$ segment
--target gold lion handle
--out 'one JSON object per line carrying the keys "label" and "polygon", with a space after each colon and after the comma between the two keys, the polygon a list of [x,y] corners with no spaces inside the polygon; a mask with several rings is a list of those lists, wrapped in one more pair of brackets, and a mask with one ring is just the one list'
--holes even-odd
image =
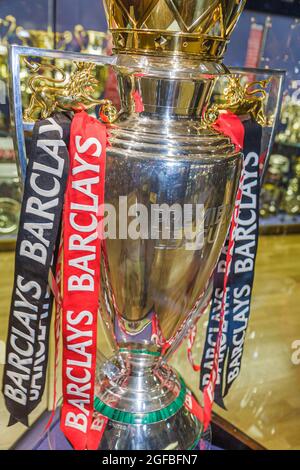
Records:
{"label": "gold lion handle", "polygon": [[267,88],[270,83],[271,77],[265,80],[248,82],[245,86],[241,83],[240,77],[233,75],[229,77],[229,82],[227,86],[224,90],[222,103],[218,104],[214,104],[208,107],[202,118],[201,127],[207,128],[213,125],[218,118],[221,111],[230,111],[238,115],[250,115],[253,120],[263,127],[270,126],[272,125],[273,118],[268,118],[266,114],[266,102],[268,95]]}
{"label": "gold lion handle", "polygon": [[56,65],[50,64],[43,64],[34,61],[30,61],[25,58],[24,61],[31,74],[28,82],[28,86],[31,92],[29,103],[24,112],[23,118],[25,122],[33,122],[38,118],[45,119],[56,111],[73,111],[88,110],[96,106],[100,106],[100,119],[106,123],[112,123],[116,121],[122,112],[118,112],[110,100],[93,98],[99,81],[94,77],[94,71],[96,64],[89,62],[74,62],[75,70],[68,76],[62,68]]}

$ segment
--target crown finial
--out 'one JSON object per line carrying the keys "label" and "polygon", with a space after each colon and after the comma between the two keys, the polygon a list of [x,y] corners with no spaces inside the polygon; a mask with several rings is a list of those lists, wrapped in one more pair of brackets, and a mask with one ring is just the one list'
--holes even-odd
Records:
{"label": "crown finial", "polygon": [[223,57],[229,37],[237,22],[245,4],[246,0],[103,0],[108,20],[109,28],[113,36],[115,53],[127,53],[181,55],[195,55],[205,60],[219,61]]}

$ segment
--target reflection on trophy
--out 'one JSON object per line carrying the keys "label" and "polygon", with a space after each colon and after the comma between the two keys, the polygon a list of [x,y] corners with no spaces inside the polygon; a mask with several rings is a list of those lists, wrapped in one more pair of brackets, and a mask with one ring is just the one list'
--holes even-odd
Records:
{"label": "reflection on trophy", "polygon": [[[100,364],[95,409],[109,420],[101,442],[100,449],[193,449],[200,440],[203,431],[201,422],[184,406],[186,387],[182,379],[166,362],[194,323],[207,302],[207,288],[229,227],[241,170],[242,156],[236,151],[229,138],[212,129],[206,112],[216,77],[229,72],[221,63],[228,38],[238,19],[245,1],[205,2],[201,0],[180,2],[125,1],[105,0],[105,4],[116,55],[113,60],[118,79],[123,113],[120,119],[109,127],[110,145],[107,151],[107,165],[105,201],[116,209],[118,229],[123,223],[120,195],[125,198],[132,209],[142,204],[150,211],[153,204],[158,212],[155,229],[158,234],[156,239],[107,238],[103,247],[101,305],[102,324],[112,351],[110,359]],[[169,207],[169,227],[172,233],[176,217],[176,210],[192,204],[202,205],[206,214],[202,246],[191,247],[188,239],[175,237],[166,238],[161,227],[161,206]],[[194,214],[189,230],[197,227]],[[125,228],[129,229],[130,217]]]}

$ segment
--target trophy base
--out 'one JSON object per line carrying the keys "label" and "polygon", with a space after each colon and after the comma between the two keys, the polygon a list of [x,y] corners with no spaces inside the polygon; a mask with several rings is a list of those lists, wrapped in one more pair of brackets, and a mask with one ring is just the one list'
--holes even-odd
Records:
{"label": "trophy base", "polygon": [[125,351],[121,353],[111,361],[116,367],[113,373],[108,371],[105,365],[100,372],[99,380],[96,392],[95,409],[108,420],[98,450],[187,450],[196,448],[202,438],[203,428],[200,422],[185,406],[186,396],[188,391],[184,382],[172,368],[162,361],[158,353],[146,351],[142,352]]}

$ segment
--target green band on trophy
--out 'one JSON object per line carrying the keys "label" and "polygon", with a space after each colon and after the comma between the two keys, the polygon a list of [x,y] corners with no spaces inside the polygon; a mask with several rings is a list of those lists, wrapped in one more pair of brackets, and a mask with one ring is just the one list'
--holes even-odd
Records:
{"label": "green band on trophy", "polygon": [[95,399],[94,404],[95,410],[111,420],[126,424],[150,424],[165,420],[169,418],[175,414],[184,404],[186,395],[186,388],[185,384],[180,377],[180,382],[181,388],[179,394],[171,404],[164,408],[148,413],[135,413],[122,411],[112,407],[106,404],[97,397]]}
{"label": "green band on trophy", "polygon": [[141,354],[150,356],[157,357],[161,356],[161,353],[157,351],[151,351],[144,349],[134,349],[120,348],[119,351],[121,353]]}

